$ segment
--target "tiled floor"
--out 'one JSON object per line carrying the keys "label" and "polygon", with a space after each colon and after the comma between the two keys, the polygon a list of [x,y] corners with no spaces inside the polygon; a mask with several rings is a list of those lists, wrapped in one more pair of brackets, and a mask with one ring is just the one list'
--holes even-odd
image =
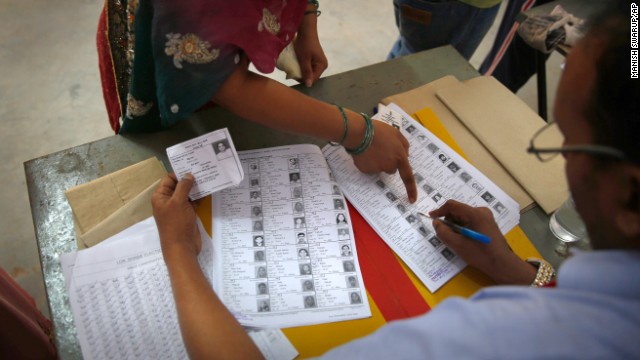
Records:
{"label": "tiled floor", "polygon": [[[95,44],[95,29],[103,0],[0,0],[0,147],[4,161],[0,163],[0,181],[2,185],[0,207],[0,266],[14,276],[35,298],[40,309],[48,312],[29,204],[23,167],[24,161],[112,135],[106,118],[100,85]],[[398,33],[395,27],[391,0],[321,0],[322,15],[319,19],[320,38],[330,63],[325,76],[383,61]],[[554,54],[548,63],[549,97],[551,105],[560,69],[561,57]],[[532,80],[517,94],[536,110],[535,84]],[[493,28],[470,62],[476,66],[481,62],[495,33]]]}

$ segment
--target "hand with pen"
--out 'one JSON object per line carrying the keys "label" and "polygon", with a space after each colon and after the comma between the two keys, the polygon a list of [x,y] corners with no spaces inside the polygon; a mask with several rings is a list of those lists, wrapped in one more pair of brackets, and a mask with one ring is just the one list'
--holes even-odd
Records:
{"label": "hand with pen", "polygon": [[492,240],[487,244],[473,239],[448,226],[440,220],[432,220],[438,238],[471,266],[480,270],[499,284],[530,284],[536,275],[537,270],[520,258],[512,251],[494,219],[491,211],[487,208],[475,208],[453,200],[449,200],[440,208],[428,213],[429,217],[438,218],[443,217],[447,220],[481,234],[488,236]]}

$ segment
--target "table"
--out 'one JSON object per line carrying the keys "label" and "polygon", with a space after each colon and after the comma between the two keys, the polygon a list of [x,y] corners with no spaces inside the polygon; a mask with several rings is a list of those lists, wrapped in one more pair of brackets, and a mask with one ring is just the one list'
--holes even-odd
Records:
{"label": "table", "polygon": [[[114,136],[61,151],[28,161],[24,164],[32,214],[48,300],[54,328],[60,359],[78,359],[82,358],[59,261],[59,255],[76,250],[76,244],[71,210],[64,194],[66,189],[95,179],[153,156],[161,160],[170,168],[165,151],[166,147],[221,127],[228,127],[238,150],[243,150],[297,143],[312,143],[322,146],[324,142],[311,138],[281,133],[237,117],[222,108],[213,108],[196,114],[167,131],[150,134]],[[299,91],[325,101],[338,103],[356,111],[370,113],[379,100],[385,97],[412,89],[447,75],[453,75],[462,80],[477,76],[478,72],[450,46],[445,46],[321,79],[313,88],[295,87]],[[542,255],[556,266],[562,259],[552,251],[557,242],[548,229],[548,216],[537,207],[522,215],[521,226]]]}

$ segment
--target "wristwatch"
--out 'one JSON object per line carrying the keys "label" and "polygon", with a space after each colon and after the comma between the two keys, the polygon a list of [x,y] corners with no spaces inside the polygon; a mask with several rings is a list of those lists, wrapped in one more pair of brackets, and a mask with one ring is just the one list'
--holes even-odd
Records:
{"label": "wristwatch", "polygon": [[527,258],[526,262],[537,268],[537,272],[535,277],[533,281],[530,285],[530,287],[539,287],[544,286],[550,283],[555,277],[556,273],[552,265],[548,262],[542,259],[534,258]]}

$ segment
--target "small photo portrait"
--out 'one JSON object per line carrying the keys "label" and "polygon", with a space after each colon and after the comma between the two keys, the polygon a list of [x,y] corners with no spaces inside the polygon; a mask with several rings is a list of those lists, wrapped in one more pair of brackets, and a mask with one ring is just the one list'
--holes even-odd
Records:
{"label": "small photo portrait", "polygon": [[437,193],[432,196],[432,200],[437,203],[439,203],[442,199],[442,195],[438,193]]}
{"label": "small photo portrait", "polygon": [[304,211],[304,205],[302,201],[298,201],[294,203],[293,202],[292,208],[293,206],[293,212],[296,213],[303,213]]}
{"label": "small photo portrait", "polygon": [[260,312],[269,312],[270,310],[270,308],[269,299],[259,299],[257,303],[257,311]]}
{"label": "small photo portrait", "polygon": [[397,203],[399,204],[396,204],[396,209],[402,214],[404,214],[407,210],[405,205],[401,203]]}
{"label": "small photo portrait", "polygon": [[418,173],[414,173],[414,176],[416,183],[420,183],[420,182],[424,181],[424,177],[420,174]]}
{"label": "small photo portrait", "polygon": [[467,183],[472,179],[471,175],[466,172],[463,172],[459,174],[460,179],[464,182]]}
{"label": "small photo portrait", "polygon": [[435,153],[439,151],[439,147],[435,144],[431,142],[432,143],[427,144],[427,148],[431,153]]}
{"label": "small photo portrait", "polygon": [[309,259],[309,250],[306,248],[302,248],[298,249],[298,259],[302,259],[305,260]]}
{"label": "small photo portrait", "polygon": [[336,224],[339,225],[346,225],[347,223],[346,217],[344,213],[338,213],[336,216]]}
{"label": "small photo portrait", "polygon": [[341,193],[340,189],[339,189],[338,185],[333,184],[335,185],[332,186],[333,195],[340,195]]}
{"label": "small photo portrait", "polygon": [[441,252],[442,256],[447,260],[449,261],[453,259],[455,256],[453,252],[449,249],[445,247]]}
{"label": "small photo portrait", "polygon": [[503,213],[506,209],[504,205],[499,202],[498,202],[494,205],[494,209],[500,214]]}
{"label": "small photo portrait", "polygon": [[260,266],[256,267],[256,277],[259,278],[266,278],[267,276],[267,270],[265,266]]}
{"label": "small photo portrait", "polygon": [[396,195],[391,192],[389,192],[385,193],[385,195],[390,202],[394,202],[398,199]]}
{"label": "small photo portrait", "polygon": [[260,231],[264,230],[262,221],[261,220],[257,220],[253,222],[253,231]]}
{"label": "small photo portrait", "polygon": [[251,178],[250,181],[250,187],[256,187],[260,185],[259,180],[259,178]]}
{"label": "small photo portrait", "polygon": [[356,277],[357,276],[351,275],[346,277],[346,283],[347,287],[351,288],[355,288],[359,287],[358,285],[358,281]]}
{"label": "small photo portrait", "polygon": [[253,246],[256,247],[262,247],[265,245],[264,242],[264,237],[261,235],[257,235],[253,237]]}
{"label": "small photo portrait", "polygon": [[291,189],[292,197],[295,198],[302,198],[303,191],[301,186],[296,186]]}
{"label": "small photo portrait", "polygon": [[417,139],[422,142],[426,141],[426,136],[422,134],[421,134],[417,136]]}
{"label": "small photo portrait", "polygon": [[309,296],[304,296],[304,307],[307,308],[315,308],[317,307],[316,300],[314,296],[308,295]]}
{"label": "small photo portrait", "polygon": [[257,262],[263,262],[266,260],[265,251],[263,250],[256,250],[258,251],[254,251],[254,260]]}
{"label": "small photo portrait", "polygon": [[300,184],[300,174],[299,172],[289,173],[289,180],[291,184]]}
{"label": "small photo portrait", "polygon": [[349,229],[347,228],[340,228],[337,230],[338,234],[338,239],[341,240],[349,239]]}
{"label": "small photo portrait", "polygon": [[267,295],[269,292],[267,283],[263,282],[259,282],[256,287],[256,293],[259,295]]}
{"label": "small photo portrait", "polygon": [[350,245],[346,244],[340,246],[340,250],[341,256],[345,257],[349,257],[352,256],[352,253]]}
{"label": "small photo portrait", "polygon": [[297,229],[302,229],[306,227],[305,217],[294,217],[294,228]]}
{"label": "small photo portrait", "polygon": [[306,279],[301,281],[301,288],[303,292],[314,291],[315,288],[314,285],[313,281],[309,279]]}
{"label": "small photo portrait", "polygon": [[343,200],[341,199],[333,199],[334,206],[334,210],[345,210],[345,205]]}
{"label": "small photo portrait", "polygon": [[418,231],[422,234],[420,235],[426,236],[430,233],[429,232],[424,226],[420,226],[419,228],[418,226]]}
{"label": "small photo portrait", "polygon": [[430,238],[429,237],[428,242],[435,248],[439,247],[442,243],[441,242],[437,237],[434,236]]}
{"label": "small photo portrait", "polygon": [[354,272],[355,270],[354,262],[351,260],[346,260],[348,261],[343,261],[343,268],[345,272]]}
{"label": "small photo portrait", "polygon": [[439,160],[443,163],[446,163],[448,161],[448,157],[444,154],[442,153],[438,155]]}
{"label": "small photo portrait", "polygon": [[412,125],[411,125],[407,127],[406,130],[409,134],[411,134],[417,129]]}
{"label": "small photo portrait", "polygon": [[298,169],[299,167],[299,163],[297,158],[289,158],[288,161],[288,165],[289,169]]}
{"label": "small photo portrait", "polygon": [[297,244],[307,244],[306,234],[304,232],[300,232],[296,234],[297,240]]}
{"label": "small photo portrait", "polygon": [[384,189],[386,188],[386,184],[381,180],[379,179],[375,181],[375,183],[380,189]]}
{"label": "small photo portrait", "polygon": [[455,162],[451,162],[447,167],[454,173],[458,172],[460,169],[460,168]]}
{"label": "small photo portrait", "polygon": [[484,201],[488,203],[494,202],[495,198],[491,193],[487,191],[488,192],[484,192],[481,196]]}
{"label": "small photo portrait", "polygon": [[414,224],[417,220],[417,218],[412,214],[411,214],[405,218],[408,223],[410,224]]}
{"label": "small photo portrait", "polygon": [[335,177],[332,171],[329,171],[329,179],[334,182],[336,181]]}
{"label": "small photo portrait", "polygon": [[312,269],[310,265],[311,264],[306,263],[305,264],[301,264],[299,265],[300,275],[312,275]]}
{"label": "small photo portrait", "polygon": [[349,296],[350,296],[350,303],[353,304],[361,304],[362,302],[362,300],[359,292],[351,292]]}
{"label": "small photo portrait", "polygon": [[426,183],[422,185],[422,189],[429,195],[434,191],[434,188],[430,185]]}
{"label": "small photo portrait", "polygon": [[252,217],[258,217],[262,216],[262,206],[256,205],[258,206],[253,206],[252,205],[251,212]]}
{"label": "small photo portrait", "polygon": [[472,188],[477,191],[482,191],[484,188],[478,183],[477,182],[473,182],[471,185]]}
{"label": "small photo portrait", "polygon": [[222,140],[214,143],[213,146],[214,151],[218,160],[222,160],[227,158],[232,157],[233,153],[229,145],[228,139],[224,139]]}
{"label": "small photo portrait", "polygon": [[250,173],[254,173],[258,172],[258,164],[254,163],[250,163],[249,166],[249,171]]}
{"label": "small photo portrait", "polygon": [[260,191],[251,191],[250,194],[250,200],[251,202],[260,201],[261,197],[261,195]]}

